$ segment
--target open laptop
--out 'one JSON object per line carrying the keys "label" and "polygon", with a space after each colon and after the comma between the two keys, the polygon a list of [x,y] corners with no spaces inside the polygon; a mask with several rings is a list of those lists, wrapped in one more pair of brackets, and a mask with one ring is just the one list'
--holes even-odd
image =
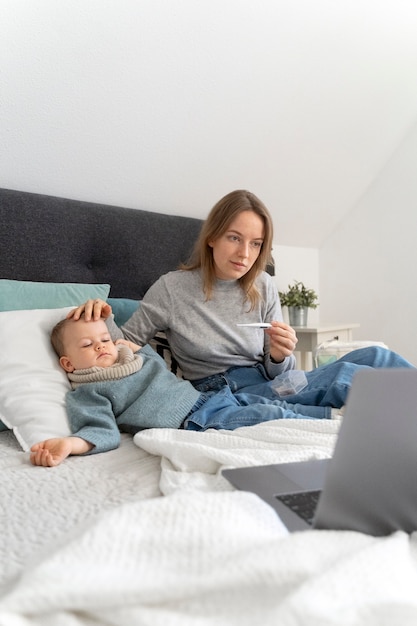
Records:
{"label": "open laptop", "polygon": [[[332,459],[223,470],[223,475],[238,489],[254,492],[271,505],[277,512],[289,531],[305,530],[309,528],[354,530],[377,536],[389,534],[398,529],[411,532],[417,529],[417,369],[363,369],[355,375],[345,408],[344,415]],[[311,492],[318,505],[312,518],[303,504],[296,505],[296,513],[287,500],[305,499],[304,492]]]}

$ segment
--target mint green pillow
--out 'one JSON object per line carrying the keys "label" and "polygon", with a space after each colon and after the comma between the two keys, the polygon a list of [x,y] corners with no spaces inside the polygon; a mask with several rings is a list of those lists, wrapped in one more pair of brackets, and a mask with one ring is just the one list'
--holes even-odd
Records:
{"label": "mint green pillow", "polygon": [[106,284],[59,283],[36,282],[0,279],[0,311],[24,310],[39,309],[49,309],[58,308],[80,304],[89,299],[96,298],[106,300],[109,294],[110,289],[110,285]]}

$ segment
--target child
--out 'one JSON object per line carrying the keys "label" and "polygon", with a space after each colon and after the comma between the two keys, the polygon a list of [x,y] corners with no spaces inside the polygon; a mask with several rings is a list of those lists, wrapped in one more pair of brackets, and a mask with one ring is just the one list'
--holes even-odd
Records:
{"label": "child", "polygon": [[133,434],[144,428],[182,428],[191,430],[222,429],[232,429],[278,418],[331,418],[332,412],[331,407],[312,407],[301,405],[291,405],[285,402],[245,393],[233,394],[227,386],[217,392],[199,393],[189,381],[179,379],[168,370],[162,358],[148,345],[142,348],[122,338],[113,343],[104,319],[86,322],[83,317],[78,320],[70,319],[61,320],[54,328],[51,335],[51,342],[58,355],[61,367],[66,371],[73,389],[66,394],[66,405],[72,436],[50,439],[32,445],[30,460],[34,465],[55,466],[62,462],[67,456],[103,452],[116,448],[120,442],[120,431]]}

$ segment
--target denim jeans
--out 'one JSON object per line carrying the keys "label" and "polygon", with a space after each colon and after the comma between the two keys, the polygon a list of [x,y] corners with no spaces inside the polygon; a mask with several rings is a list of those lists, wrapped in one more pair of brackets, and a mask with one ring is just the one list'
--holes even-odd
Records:
{"label": "denim jeans", "polygon": [[184,422],[184,429],[201,431],[209,428],[233,430],[240,427],[254,425],[262,422],[279,419],[293,419],[298,418],[309,419],[325,419],[331,417],[331,408],[325,407],[298,405],[290,405],[276,398],[274,401],[266,397],[240,392],[233,394],[230,388],[226,385],[218,391],[211,391],[202,395]]}
{"label": "denim jeans", "polygon": [[203,392],[219,390],[227,385],[234,394],[238,392],[264,397],[265,399],[285,401],[285,408],[290,410],[292,405],[307,405],[311,407],[332,407],[341,408],[346,402],[347,397],[354,376],[358,370],[369,367],[374,368],[409,368],[413,366],[401,356],[394,352],[379,346],[370,346],[350,352],[333,363],[323,365],[316,369],[306,373],[307,386],[298,393],[280,397],[274,389],[274,381],[269,380],[263,366],[259,364],[249,367],[233,367],[225,372],[192,382],[196,389]]}

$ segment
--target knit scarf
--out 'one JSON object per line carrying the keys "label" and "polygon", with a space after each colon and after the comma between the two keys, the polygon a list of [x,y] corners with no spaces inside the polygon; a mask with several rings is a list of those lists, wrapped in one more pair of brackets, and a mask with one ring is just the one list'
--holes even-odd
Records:
{"label": "knit scarf", "polygon": [[71,383],[73,389],[81,385],[86,383],[107,381],[120,379],[130,375],[140,370],[143,364],[143,360],[139,353],[133,353],[128,346],[122,344],[117,345],[119,354],[117,361],[111,366],[104,368],[94,366],[90,368],[75,370],[74,372],[68,373],[68,377]]}

